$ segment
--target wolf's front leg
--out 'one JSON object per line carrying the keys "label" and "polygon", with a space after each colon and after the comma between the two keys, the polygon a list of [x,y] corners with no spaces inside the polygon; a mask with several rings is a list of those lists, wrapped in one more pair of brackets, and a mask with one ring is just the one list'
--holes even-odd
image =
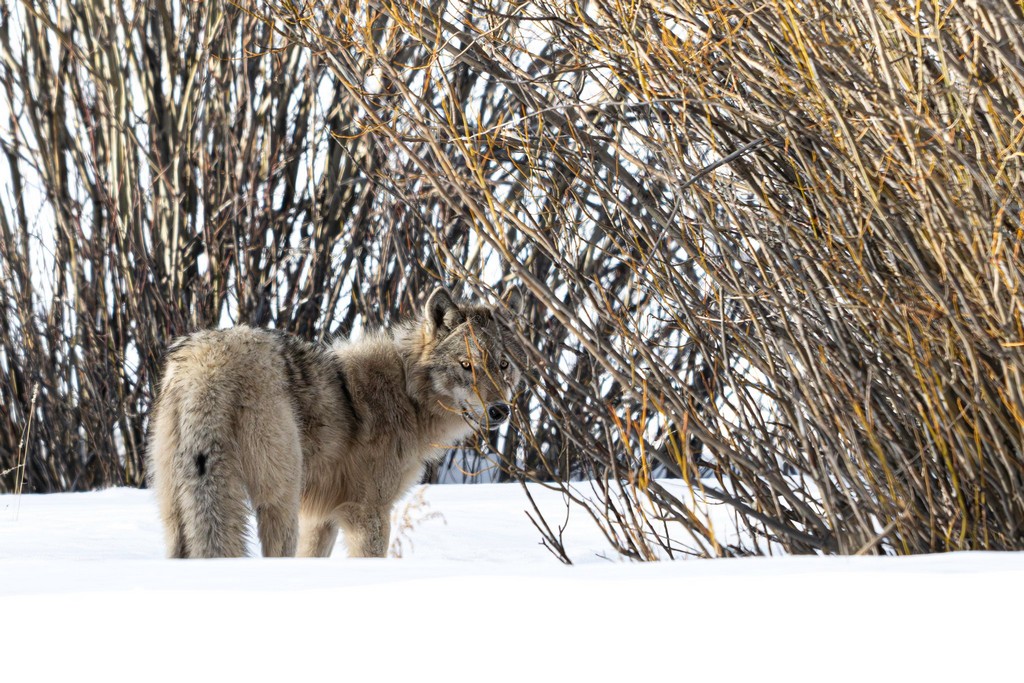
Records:
{"label": "wolf's front leg", "polygon": [[386,557],[390,535],[390,510],[349,503],[339,510],[339,518],[343,529],[349,557]]}

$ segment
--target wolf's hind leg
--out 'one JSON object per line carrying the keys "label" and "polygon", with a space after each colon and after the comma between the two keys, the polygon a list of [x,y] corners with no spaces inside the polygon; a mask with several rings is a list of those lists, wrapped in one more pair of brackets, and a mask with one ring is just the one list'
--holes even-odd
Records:
{"label": "wolf's hind leg", "polygon": [[185,524],[181,507],[176,499],[177,493],[173,489],[166,491],[160,491],[157,496],[164,525],[167,556],[173,559],[184,559],[189,557],[188,546],[186,541]]}
{"label": "wolf's hind leg", "polygon": [[250,486],[257,519],[257,529],[264,557],[295,557],[299,533],[300,481],[301,454],[296,446],[291,458],[277,464],[275,477],[261,481],[258,486]]}
{"label": "wolf's hind leg", "polygon": [[156,496],[164,528],[167,556],[176,559],[188,558],[189,554],[186,539],[185,522],[179,498],[181,494],[167,472],[157,475],[151,471],[151,483],[156,492]]}
{"label": "wolf's hind leg", "polygon": [[298,530],[298,520],[297,516],[298,504],[297,499],[293,505],[290,500],[284,504],[265,505],[257,506],[256,511],[258,531],[264,557],[293,557],[296,553]]}
{"label": "wolf's hind leg", "polygon": [[239,447],[246,456],[239,459],[257,519],[257,529],[264,557],[293,557],[296,553],[302,472],[302,453],[299,433],[291,403],[281,400],[281,391],[269,391],[264,395],[256,396],[239,417]]}
{"label": "wolf's hind leg", "polygon": [[304,520],[300,527],[299,556],[304,557],[329,557],[336,543],[339,531],[337,524],[329,520],[310,522]]}
{"label": "wolf's hind leg", "polygon": [[168,558],[187,558],[189,554],[185,533],[185,524],[181,502],[181,483],[175,479],[174,458],[180,438],[177,428],[177,415],[172,404],[154,409],[153,418],[147,453],[147,472],[148,484],[153,492],[157,502],[163,527]]}
{"label": "wolf's hind leg", "polygon": [[171,526],[167,526],[166,536],[168,556],[173,559],[187,559],[189,555],[186,539],[184,523],[181,517],[180,510],[175,513],[175,519]]}

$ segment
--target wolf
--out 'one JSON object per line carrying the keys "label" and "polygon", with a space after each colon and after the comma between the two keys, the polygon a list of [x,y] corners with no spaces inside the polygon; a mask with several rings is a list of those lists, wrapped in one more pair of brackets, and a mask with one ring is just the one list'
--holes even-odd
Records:
{"label": "wolf", "polygon": [[[495,429],[510,417],[510,403],[521,385],[527,353],[499,308],[456,300],[442,287],[431,293],[421,313],[410,321],[367,334],[358,340],[319,345],[282,332],[243,326],[197,332],[178,339],[170,346],[153,409],[147,454],[149,483],[158,500],[169,556],[177,558],[239,557],[246,553],[246,531],[250,509],[254,511],[263,556],[329,557],[341,529],[352,557],[384,557],[388,546],[391,512],[396,500],[421,479],[425,466],[478,429]],[[522,311],[523,296],[514,289],[506,295],[506,308],[515,316]]]}

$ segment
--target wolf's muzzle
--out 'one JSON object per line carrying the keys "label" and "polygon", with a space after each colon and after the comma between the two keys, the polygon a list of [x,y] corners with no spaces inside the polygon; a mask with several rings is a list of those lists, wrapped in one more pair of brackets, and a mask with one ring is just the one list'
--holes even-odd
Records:
{"label": "wolf's muzzle", "polygon": [[511,410],[509,405],[504,403],[496,403],[488,406],[487,411],[488,420],[492,428],[496,428],[503,423],[509,418]]}

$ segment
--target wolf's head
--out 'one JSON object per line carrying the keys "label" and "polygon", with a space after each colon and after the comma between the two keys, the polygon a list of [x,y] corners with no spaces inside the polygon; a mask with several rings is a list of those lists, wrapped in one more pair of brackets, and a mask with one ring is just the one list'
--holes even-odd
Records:
{"label": "wolf's head", "polygon": [[[438,288],[428,298],[422,317],[422,332],[426,338],[422,366],[427,374],[428,385],[443,409],[461,414],[472,423],[493,429],[505,422],[510,414],[510,403],[521,382],[521,371],[526,361],[525,350],[508,327],[499,320],[496,310],[490,307],[456,302],[446,289]],[[522,297],[516,289],[507,298],[507,306],[517,316],[522,310]]]}

